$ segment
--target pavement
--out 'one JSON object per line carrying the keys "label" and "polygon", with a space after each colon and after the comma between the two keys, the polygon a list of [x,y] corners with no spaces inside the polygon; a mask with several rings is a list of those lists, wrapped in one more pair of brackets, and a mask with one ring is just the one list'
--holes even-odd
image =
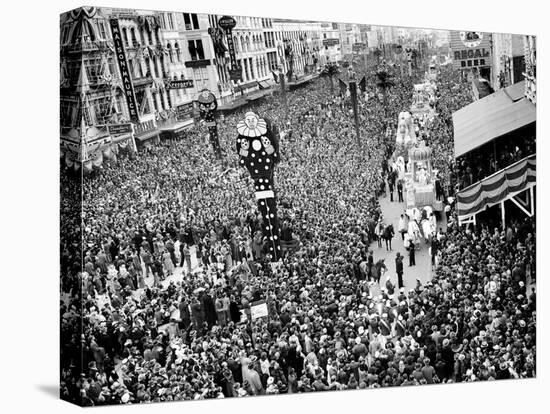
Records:
{"label": "pavement", "polygon": [[[387,251],[383,241],[382,247],[378,247],[378,243],[375,240],[369,247],[373,252],[375,264],[379,260],[383,258],[388,269],[385,275],[381,278],[380,283],[381,287],[384,287],[386,282],[386,276],[390,274],[390,279],[397,289],[398,284],[395,261],[397,251],[404,257],[403,262],[403,280],[406,291],[415,288],[417,279],[424,285],[432,278],[432,273],[431,258],[429,254],[429,245],[423,241],[420,244],[420,248],[415,251],[415,266],[409,266],[409,261],[408,252],[405,248],[402,240],[401,235],[398,231],[398,227],[400,215],[405,212],[406,206],[405,202],[390,201],[389,193],[388,195],[379,198],[380,205],[383,217],[383,223],[386,225],[393,224],[396,234],[392,240],[392,250]],[[370,292],[374,295],[378,295],[380,291],[376,285]],[[397,200],[397,195],[395,192],[393,200]],[[438,227],[444,225],[438,222]]]}

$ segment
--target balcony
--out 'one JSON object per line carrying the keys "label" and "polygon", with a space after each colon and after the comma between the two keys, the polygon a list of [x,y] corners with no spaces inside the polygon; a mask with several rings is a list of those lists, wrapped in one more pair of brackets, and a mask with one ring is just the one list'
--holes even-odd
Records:
{"label": "balcony", "polygon": [[149,84],[153,82],[153,79],[150,73],[147,73],[144,77],[140,77],[132,79],[132,82],[135,87]]}
{"label": "balcony", "polygon": [[525,73],[524,72],[525,80],[525,94],[526,98],[534,104],[536,104],[536,78]]}
{"label": "balcony", "polygon": [[99,51],[101,50],[110,49],[112,46],[112,42],[109,40],[104,40],[94,41],[86,40],[86,41],[70,44],[62,46],[62,51],[65,52],[70,53]]}

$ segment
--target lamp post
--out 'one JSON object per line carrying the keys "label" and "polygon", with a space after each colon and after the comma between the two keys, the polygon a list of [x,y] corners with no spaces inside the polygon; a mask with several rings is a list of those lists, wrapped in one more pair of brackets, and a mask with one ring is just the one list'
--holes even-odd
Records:
{"label": "lamp post", "polygon": [[350,96],[352,104],[354,116],[354,120],[356,135],[357,143],[359,147],[361,145],[360,136],[359,124],[357,92],[357,87],[356,76],[355,72],[351,66],[349,72],[349,84]]}
{"label": "lamp post", "polygon": [[279,82],[281,86],[281,91],[285,113],[287,112],[287,108],[286,91],[286,83],[284,71],[282,66],[280,66],[279,69]]}

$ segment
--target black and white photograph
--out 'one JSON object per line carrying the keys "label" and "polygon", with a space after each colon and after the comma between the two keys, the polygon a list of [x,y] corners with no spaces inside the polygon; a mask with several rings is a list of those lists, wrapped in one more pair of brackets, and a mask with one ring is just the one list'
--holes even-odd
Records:
{"label": "black and white photograph", "polygon": [[60,18],[60,183],[61,200],[60,398],[83,407],[239,397],[536,378],[536,260],[536,35],[417,28],[233,15],[127,9],[89,6],[63,13]]}
{"label": "black and white photograph", "polygon": [[2,412],[71,413],[82,410],[253,414],[366,412],[545,413],[549,366],[545,262],[550,221],[543,219],[550,164],[543,162],[547,146],[547,39],[544,3],[503,0],[444,2],[429,0],[406,2],[210,0],[206,2],[119,0],[84,4],[71,0],[53,3],[21,2],[4,7],[3,41],[2,240],[2,403]]}

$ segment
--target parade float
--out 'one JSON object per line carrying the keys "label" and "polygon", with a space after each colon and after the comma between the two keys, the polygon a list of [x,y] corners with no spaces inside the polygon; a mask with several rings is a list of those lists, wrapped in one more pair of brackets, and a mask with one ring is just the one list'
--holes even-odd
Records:
{"label": "parade float", "polygon": [[406,194],[405,200],[408,209],[415,208],[424,208],[428,206],[437,211],[441,211],[443,205],[436,198],[435,184],[437,171],[432,168],[432,150],[425,145],[424,141],[420,141],[418,146],[409,149],[407,170],[404,187]]}
{"label": "parade float", "polygon": [[435,115],[435,111],[433,107],[435,103],[435,94],[436,86],[434,82],[426,80],[426,82],[419,84],[415,84],[414,87],[413,102],[410,108],[410,111],[414,118],[425,118],[432,119]]}

